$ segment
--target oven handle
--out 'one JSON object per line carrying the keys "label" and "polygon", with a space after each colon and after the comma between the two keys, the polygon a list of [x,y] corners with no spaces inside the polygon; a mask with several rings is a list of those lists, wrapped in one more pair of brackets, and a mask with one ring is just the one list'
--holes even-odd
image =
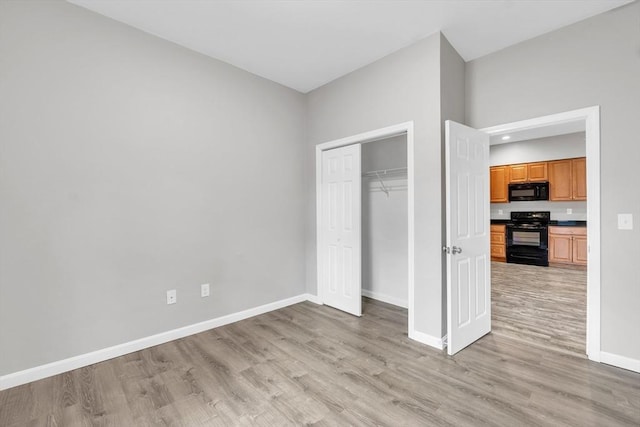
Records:
{"label": "oven handle", "polygon": [[543,231],[548,230],[548,226],[544,225],[535,227],[521,227],[517,225],[513,224],[507,224],[506,227],[507,229],[521,231]]}

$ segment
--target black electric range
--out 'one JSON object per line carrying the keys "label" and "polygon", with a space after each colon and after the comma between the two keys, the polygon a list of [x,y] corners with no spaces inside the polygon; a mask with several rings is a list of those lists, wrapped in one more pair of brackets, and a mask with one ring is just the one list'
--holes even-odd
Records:
{"label": "black electric range", "polygon": [[548,266],[548,227],[550,219],[550,212],[545,211],[523,212],[511,212],[511,218],[510,222],[506,224],[506,257],[508,263],[514,263],[544,266]]}

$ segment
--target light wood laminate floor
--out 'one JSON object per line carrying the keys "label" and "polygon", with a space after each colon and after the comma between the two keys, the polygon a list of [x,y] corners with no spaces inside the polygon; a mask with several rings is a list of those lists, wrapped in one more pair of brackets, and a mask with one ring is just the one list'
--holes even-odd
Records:
{"label": "light wood laminate floor", "polygon": [[497,262],[492,262],[492,330],[494,334],[520,341],[528,345],[539,346],[586,357],[586,300],[587,274],[585,270],[566,269],[554,267],[544,267]]}
{"label": "light wood laminate floor", "polygon": [[533,426],[638,426],[640,422],[640,374],[596,363],[562,352],[548,351],[501,334],[489,334],[454,357],[407,339],[407,310],[365,298],[363,316],[359,319],[328,307],[305,302],[236,323],[26,385],[0,392],[0,426],[139,426],[156,425],[189,426],[381,425],[388,426]]}

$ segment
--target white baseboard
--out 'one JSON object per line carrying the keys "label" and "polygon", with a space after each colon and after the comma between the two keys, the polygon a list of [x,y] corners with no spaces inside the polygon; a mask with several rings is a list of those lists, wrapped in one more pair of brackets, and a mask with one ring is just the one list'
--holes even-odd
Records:
{"label": "white baseboard", "polygon": [[318,305],[322,305],[322,303],[319,297],[315,295],[311,294],[305,294],[305,296],[307,300],[308,301]]}
{"label": "white baseboard", "polygon": [[383,302],[404,308],[408,308],[408,301],[404,300],[377,292],[365,289],[362,289],[361,292],[363,296]]}
{"label": "white baseboard", "polygon": [[439,338],[414,330],[408,333],[409,338],[440,350],[444,350],[446,337]]}
{"label": "white baseboard", "polygon": [[313,302],[318,298],[308,293],[296,296],[220,317],[132,341],[99,350],[31,368],[5,375],[0,377],[0,390],[6,389],[49,377],[127,354],[171,341],[218,327],[259,315],[308,300]]}
{"label": "white baseboard", "polygon": [[640,360],[605,352],[600,352],[600,362],[603,363],[621,368],[640,373]]}

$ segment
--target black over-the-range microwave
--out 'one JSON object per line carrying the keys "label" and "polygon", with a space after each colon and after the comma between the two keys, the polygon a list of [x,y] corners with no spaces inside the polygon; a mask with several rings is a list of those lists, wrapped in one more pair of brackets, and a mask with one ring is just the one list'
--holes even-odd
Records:
{"label": "black over-the-range microwave", "polygon": [[509,184],[509,201],[524,201],[545,200],[549,200],[549,182],[531,182],[529,183],[513,183]]}

